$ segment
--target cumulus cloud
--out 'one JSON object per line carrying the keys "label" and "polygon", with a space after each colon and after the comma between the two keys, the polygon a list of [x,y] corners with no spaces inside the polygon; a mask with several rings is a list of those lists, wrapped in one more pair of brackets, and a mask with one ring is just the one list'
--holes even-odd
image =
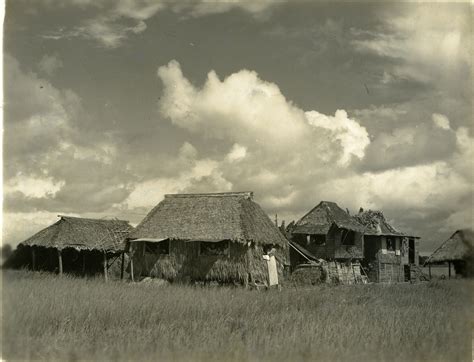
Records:
{"label": "cumulus cloud", "polygon": [[211,71],[203,87],[196,87],[184,77],[178,62],[172,61],[167,65],[159,68],[158,75],[165,86],[159,105],[160,113],[175,125],[190,132],[197,139],[203,139],[206,144],[213,144],[213,153],[201,157],[197,149],[189,143],[184,143],[175,159],[169,162],[177,167],[168,167],[166,162],[162,163],[168,175],[144,180],[135,185],[130,195],[121,205],[126,208],[142,208],[154,206],[166,193],[181,192],[210,192],[248,189],[255,191],[264,207],[282,211],[292,207],[302,193],[316,186],[315,180],[321,181],[350,171],[352,160],[362,158],[369,141],[367,131],[341,109],[333,116],[327,116],[316,111],[305,112],[285,98],[276,84],[261,80],[254,71],[242,70],[220,80],[216,73]]}
{"label": "cumulus cloud", "polygon": [[[242,70],[229,76],[221,82],[214,70],[210,72],[205,83],[201,89],[196,88],[184,77],[178,62],[172,60],[168,65],[158,68],[158,74],[164,85],[164,93],[160,101],[160,112],[176,125],[195,133],[201,133],[205,128],[205,136],[211,138],[229,140],[246,148],[246,154],[251,154],[256,151],[265,153],[266,161],[274,162],[279,157],[290,162],[315,164],[336,160],[342,165],[348,165],[352,157],[363,158],[365,147],[369,144],[368,133],[354,120],[349,118],[344,110],[338,110],[334,116],[327,116],[316,111],[304,111],[285,98],[276,84],[261,80],[255,71]],[[294,159],[294,154],[302,154],[308,152],[306,159]]]}
{"label": "cumulus cloud", "polygon": [[365,149],[370,143],[367,130],[355,121],[349,118],[344,110],[337,110],[334,117],[324,115],[315,111],[307,112],[305,114],[309,124],[318,127],[331,130],[331,135],[333,139],[339,141],[343,149],[343,154],[339,161],[341,164],[345,165],[349,163],[353,155],[360,159],[364,158],[364,153]]}

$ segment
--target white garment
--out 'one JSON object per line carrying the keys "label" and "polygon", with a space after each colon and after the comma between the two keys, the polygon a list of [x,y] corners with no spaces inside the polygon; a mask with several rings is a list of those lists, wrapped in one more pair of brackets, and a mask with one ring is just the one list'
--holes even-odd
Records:
{"label": "white garment", "polygon": [[267,260],[268,271],[269,277],[269,286],[276,285],[278,285],[278,275],[276,262],[275,255],[274,257],[273,255],[269,257],[269,260]]}

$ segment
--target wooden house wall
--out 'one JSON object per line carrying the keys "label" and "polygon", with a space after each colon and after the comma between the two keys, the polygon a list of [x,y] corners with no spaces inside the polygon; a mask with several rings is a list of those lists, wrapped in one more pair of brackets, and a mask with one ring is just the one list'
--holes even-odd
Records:
{"label": "wooden house wall", "polygon": [[[326,236],[326,241],[324,245],[319,245],[312,241],[308,243],[306,234],[292,234],[292,240],[302,246],[309,251],[318,258],[325,259],[333,259],[335,251],[335,240],[337,237],[337,232],[331,230]],[[299,260],[299,257],[292,257],[292,266],[294,260]],[[295,255],[293,250],[291,255]]]}

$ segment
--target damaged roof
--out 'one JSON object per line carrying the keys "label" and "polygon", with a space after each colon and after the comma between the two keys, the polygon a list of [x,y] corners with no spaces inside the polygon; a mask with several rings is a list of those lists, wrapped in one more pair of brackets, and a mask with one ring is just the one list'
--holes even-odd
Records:
{"label": "damaged roof", "polygon": [[366,210],[368,211],[362,211],[353,217],[361,224],[365,226],[364,235],[372,235],[395,236],[407,236],[406,234],[397,230],[387,222],[384,215],[382,211]]}
{"label": "damaged roof", "polygon": [[260,244],[286,245],[287,240],[258,204],[253,202],[253,192],[231,192],[227,193],[179,194],[169,194],[151,211],[129,236],[129,240],[141,238],[156,239],[202,240],[213,241],[228,240],[245,243],[251,241]]}
{"label": "damaged roof", "polygon": [[350,230],[362,232],[364,227],[334,202],[325,201],[321,201],[318,205],[296,222],[295,227],[292,232],[300,234],[326,234],[334,223],[338,228],[344,228]]}
{"label": "damaged roof", "polygon": [[72,248],[79,250],[99,250],[103,251],[116,252],[124,250],[124,240],[133,227],[126,221],[114,219],[113,220],[84,218],[65,216],[59,216],[60,220],[35,234],[19,244],[29,246],[37,246],[55,248],[59,249]]}
{"label": "damaged roof", "polygon": [[462,229],[457,231],[437,249],[433,253],[428,259],[426,263],[461,260],[472,256],[474,247],[474,233],[472,229]]}

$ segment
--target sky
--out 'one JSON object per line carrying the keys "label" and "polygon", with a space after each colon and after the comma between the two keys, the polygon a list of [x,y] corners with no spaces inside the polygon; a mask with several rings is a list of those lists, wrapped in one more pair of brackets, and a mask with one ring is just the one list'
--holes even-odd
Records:
{"label": "sky", "polygon": [[468,3],[399,3],[237,2],[122,0],[7,0],[4,30],[4,179],[3,242],[15,245],[56,220],[58,215],[125,219],[136,225],[167,193],[254,191],[254,198],[272,218],[288,223],[301,217],[322,200],[334,201],[354,215],[361,208],[383,211],[390,223],[401,231],[421,237],[421,251],[431,251],[457,229],[473,225],[473,134],[471,92],[471,12]]}

